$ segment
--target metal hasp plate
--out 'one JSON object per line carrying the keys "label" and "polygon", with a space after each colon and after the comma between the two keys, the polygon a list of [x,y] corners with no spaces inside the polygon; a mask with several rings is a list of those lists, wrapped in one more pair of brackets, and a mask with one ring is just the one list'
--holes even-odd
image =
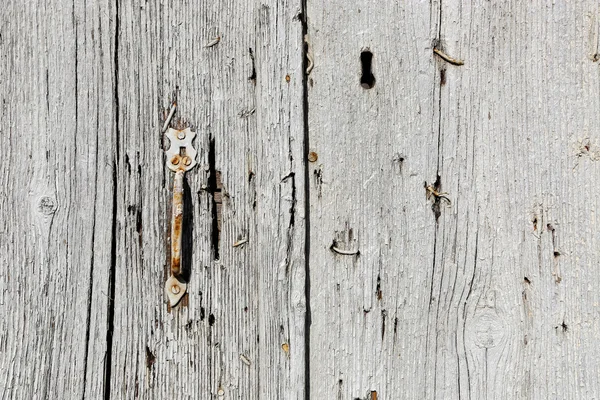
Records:
{"label": "metal hasp plate", "polygon": [[167,161],[167,167],[175,172],[173,188],[172,216],[171,225],[171,257],[170,276],[166,282],[165,287],[165,291],[170,303],[171,307],[176,306],[186,293],[187,287],[186,283],[181,279],[181,255],[183,212],[183,175],[197,164],[196,158],[197,152],[192,146],[192,142],[196,135],[188,128],[184,130],[176,130],[171,128],[166,132],[166,136],[170,141],[170,148],[166,151]]}
{"label": "metal hasp plate", "polygon": [[166,151],[167,161],[167,167],[173,171],[188,171],[194,167],[197,163],[196,159],[197,151],[192,147],[192,142],[196,135],[189,127],[184,130],[177,130],[169,128],[165,135],[170,141],[170,148]]}

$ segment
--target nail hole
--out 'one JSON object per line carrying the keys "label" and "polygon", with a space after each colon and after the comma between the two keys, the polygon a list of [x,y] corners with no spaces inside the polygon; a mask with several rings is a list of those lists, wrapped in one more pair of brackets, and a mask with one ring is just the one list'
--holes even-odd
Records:
{"label": "nail hole", "polygon": [[366,50],[361,53],[360,59],[362,67],[361,86],[365,89],[371,89],[375,84],[375,78],[372,72],[372,65],[373,53],[370,51]]}
{"label": "nail hole", "polygon": [[147,368],[151,368],[152,366],[156,361],[156,357],[152,352],[148,346],[146,346],[146,364]]}

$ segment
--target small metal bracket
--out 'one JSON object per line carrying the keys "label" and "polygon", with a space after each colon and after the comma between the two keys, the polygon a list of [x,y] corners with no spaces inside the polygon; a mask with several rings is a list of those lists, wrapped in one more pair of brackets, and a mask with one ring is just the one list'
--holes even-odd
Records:
{"label": "small metal bracket", "polygon": [[187,284],[180,281],[172,275],[171,275],[166,282],[165,289],[166,294],[169,300],[171,307],[173,307],[177,305],[186,292],[187,288]]}
{"label": "small metal bracket", "polygon": [[197,163],[196,159],[197,151],[192,147],[192,142],[196,135],[191,129],[177,130],[171,128],[165,133],[170,142],[170,148],[166,151],[167,161],[167,167],[175,172],[173,188],[172,216],[171,225],[171,255],[170,276],[166,282],[165,287],[165,292],[169,300],[171,307],[176,306],[186,293],[187,288],[187,284],[181,280],[181,252],[182,236],[183,214],[183,180],[185,172],[193,168]]}
{"label": "small metal bracket", "polygon": [[183,130],[177,130],[169,128],[165,135],[170,141],[170,148],[166,151],[167,161],[167,167],[173,171],[181,170],[188,171],[194,167],[197,163],[196,158],[197,152],[192,145],[192,142],[196,135],[189,127]]}

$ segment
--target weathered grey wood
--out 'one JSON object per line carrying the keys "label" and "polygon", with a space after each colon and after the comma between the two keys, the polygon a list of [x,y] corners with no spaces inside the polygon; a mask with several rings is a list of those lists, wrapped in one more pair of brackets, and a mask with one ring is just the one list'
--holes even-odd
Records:
{"label": "weathered grey wood", "polygon": [[[304,196],[302,81],[302,25],[299,19],[300,2],[198,2],[119,4],[118,31],[119,164],[117,190],[117,245],[114,332],[111,372],[111,398],[171,398],[290,399],[304,397],[304,327],[305,323]],[[187,173],[189,211],[186,217],[191,225],[191,273],[187,298],[176,309],[168,310],[163,290],[166,274],[172,174],[165,166],[161,129],[172,100],[178,100],[174,125],[190,125],[199,134],[195,142],[201,166]],[[220,174],[222,203],[218,260],[212,244],[214,182],[209,182],[210,173]],[[214,165],[210,166],[209,147],[210,137],[214,142]],[[247,238],[247,243],[234,248],[232,244]]]}
{"label": "weathered grey wood", "polygon": [[[310,362],[311,397],[320,398],[364,398],[376,390],[379,398],[596,398],[600,389],[598,378],[598,265],[600,238],[595,229],[597,197],[599,138],[598,4],[590,1],[565,4],[443,1],[420,6],[308,1],[308,25],[315,65],[309,87],[309,118],[310,148],[320,155],[312,170],[310,214],[311,331]],[[374,52],[375,87],[367,91],[359,87],[359,51],[367,46]],[[441,215],[436,222],[422,182],[434,183],[439,175],[439,191],[447,192],[452,204],[438,198]],[[431,54],[434,46],[455,59],[465,60],[463,66],[452,65]],[[360,256],[341,255],[330,250],[333,241],[344,250],[360,250]]]}
{"label": "weathered grey wood", "polygon": [[[427,366],[425,361],[432,272],[437,225],[422,183],[436,180],[438,133],[437,90],[431,44],[437,30],[437,11],[429,3],[413,4],[332,1],[326,3],[308,1],[308,28],[314,61],[308,84],[310,149],[318,154],[318,160],[310,165],[310,291],[311,295],[310,366],[311,398],[328,399],[372,398],[376,392],[379,399],[424,398]],[[361,88],[361,51],[369,49],[373,54],[373,71],[376,81],[372,89]],[[338,254],[331,248],[334,244],[340,251],[361,252],[356,255]]]}
{"label": "weathered grey wood", "polygon": [[[0,93],[2,97],[0,181],[0,399],[94,398],[369,399],[591,399],[600,397],[600,293],[597,183],[600,179],[600,5],[590,0],[566,3],[461,1],[402,2],[307,1],[308,59],[303,61],[302,2],[128,2],[104,0],[83,3],[56,0],[37,4],[6,2],[0,12]],[[178,100],[173,126],[194,128],[200,165],[185,176],[184,268],[189,269],[188,295],[178,307],[169,310],[163,289],[168,270],[172,172],[166,170],[161,126],[173,100]],[[373,53],[374,88],[362,88],[360,55],[366,49]],[[310,331],[305,331],[308,292]],[[310,286],[304,292],[307,260]]]}
{"label": "weathered grey wood", "polygon": [[0,94],[2,101],[0,124],[0,146],[3,156],[0,162],[0,264],[0,399],[101,398],[104,389],[103,377],[106,348],[109,274],[111,255],[113,164],[115,120],[113,111],[114,71],[113,57],[114,9],[109,1],[95,1],[84,5],[77,2],[53,1],[40,3],[22,2],[4,2],[0,14]]}
{"label": "weathered grey wood", "polygon": [[[441,265],[457,264],[456,271],[443,269],[444,278],[436,294],[449,298],[436,307],[439,331],[436,359],[436,387],[443,398],[460,393],[463,398],[597,398],[600,393],[598,307],[600,284],[597,273],[600,240],[595,223],[600,166],[597,162],[600,114],[600,72],[594,55],[598,53],[598,2],[584,1],[555,4],[542,2],[513,4],[456,2],[442,2],[442,44],[449,53],[466,61],[460,69],[448,66],[441,98],[440,174],[444,188],[455,200],[454,216],[445,211],[441,219],[436,257]],[[461,374],[458,383],[453,370]]]}

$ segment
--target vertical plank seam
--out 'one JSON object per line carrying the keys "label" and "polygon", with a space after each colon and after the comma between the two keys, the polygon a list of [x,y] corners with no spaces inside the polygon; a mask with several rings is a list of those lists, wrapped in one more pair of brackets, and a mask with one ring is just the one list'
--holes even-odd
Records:
{"label": "vertical plank seam", "polygon": [[113,159],[113,204],[111,248],[111,259],[109,275],[109,287],[108,310],[107,315],[108,325],[106,342],[107,342],[106,352],[104,382],[104,400],[110,400],[111,396],[111,374],[113,343],[114,320],[115,308],[115,278],[116,274],[117,228],[117,191],[118,187],[117,182],[117,171],[120,155],[120,131],[119,127],[120,111],[118,91],[119,65],[119,36],[120,24],[119,1],[115,0],[115,22],[114,55],[114,88],[113,86],[115,125],[115,156]]}
{"label": "vertical plank seam", "polygon": [[114,299],[115,293],[115,280],[116,258],[116,252],[117,242],[116,237],[117,231],[116,227],[117,221],[117,180],[116,159],[113,165],[113,212],[111,248],[111,261],[109,275],[109,290],[107,320],[108,320],[106,356],[104,382],[104,396],[105,400],[110,400],[110,394],[111,370],[112,358],[113,333],[114,327],[114,313],[115,303]]}
{"label": "vertical plank seam", "polygon": [[304,174],[305,226],[305,315],[305,335],[304,340],[305,372],[304,376],[305,382],[304,394],[305,400],[310,400],[310,336],[311,318],[310,295],[310,241],[311,237],[310,232],[310,178],[309,163],[307,157],[309,150],[309,126],[308,75],[306,72],[309,62],[308,57],[308,45],[305,40],[308,33],[307,0],[301,0],[302,28],[302,82],[303,129],[304,133],[302,162],[304,166]]}

